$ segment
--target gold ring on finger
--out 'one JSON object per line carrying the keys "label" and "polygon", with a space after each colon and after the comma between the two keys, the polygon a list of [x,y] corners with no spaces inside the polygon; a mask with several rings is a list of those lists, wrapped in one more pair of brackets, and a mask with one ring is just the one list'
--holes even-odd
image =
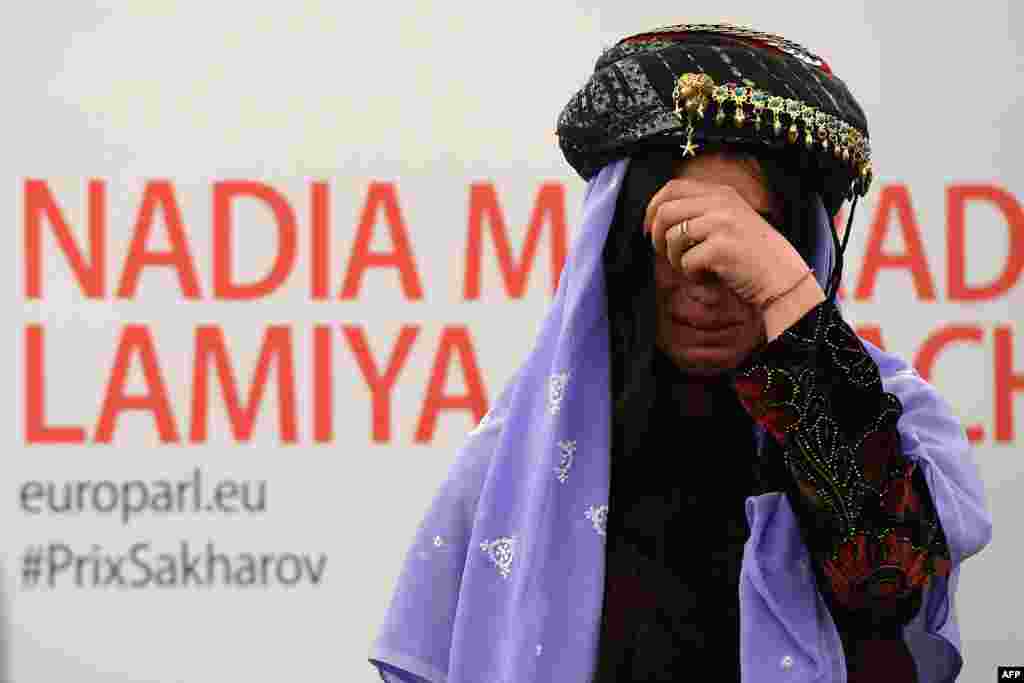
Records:
{"label": "gold ring on finger", "polygon": [[688,234],[688,225],[689,219],[687,219],[682,222],[681,226],[681,233],[684,239],[683,248],[684,252],[691,248],[695,242]]}

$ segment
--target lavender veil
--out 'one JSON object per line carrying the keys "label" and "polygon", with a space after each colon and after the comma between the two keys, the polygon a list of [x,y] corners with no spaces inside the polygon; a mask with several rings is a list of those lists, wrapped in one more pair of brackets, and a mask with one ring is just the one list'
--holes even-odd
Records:
{"label": "lavender veil", "polygon": [[[610,378],[609,335],[602,253],[630,159],[626,157],[606,165],[586,186],[581,226],[561,275],[558,290],[532,350],[490,410],[457,453],[446,478],[424,516],[407,553],[390,605],[368,655],[384,681],[450,683],[554,681],[578,683],[590,680],[596,665],[604,585],[605,537],[610,465]],[[965,523],[942,505],[946,477],[956,477],[955,471],[939,480],[929,475],[952,552],[965,548]],[[812,265],[823,288],[833,265],[829,218],[819,200],[821,235]],[[946,604],[944,586],[930,596],[928,621],[932,630],[946,623],[946,640],[960,648],[955,621],[935,612]],[[885,376],[903,372],[888,355],[866,344]],[[743,571],[748,585],[756,569],[744,553]],[[902,420],[900,432],[915,431],[911,420]],[[954,570],[949,579],[955,585],[959,557],[954,554]],[[974,486],[967,475],[953,485]],[[786,519],[795,526],[791,510]]]}

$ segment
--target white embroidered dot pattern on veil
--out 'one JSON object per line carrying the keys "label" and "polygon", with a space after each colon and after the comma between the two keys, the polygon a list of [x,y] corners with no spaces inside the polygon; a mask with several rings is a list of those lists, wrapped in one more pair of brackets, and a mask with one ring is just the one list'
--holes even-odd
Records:
{"label": "white embroidered dot pattern on veil", "polygon": [[557,475],[558,481],[562,483],[566,482],[568,478],[568,471],[572,466],[576,449],[577,440],[564,440],[557,443],[562,452],[560,463],[554,470]]}
{"label": "white embroidered dot pattern on veil", "polygon": [[565,390],[569,379],[569,372],[557,373],[551,375],[549,381],[549,404],[551,415],[557,415],[560,409],[562,400],[565,394]]}
{"label": "white embroidered dot pattern on veil", "polygon": [[599,506],[591,506],[586,513],[586,517],[592,521],[595,531],[602,536],[606,536],[606,525],[607,521],[608,505],[601,505]]}
{"label": "white embroidered dot pattern on veil", "polygon": [[502,577],[507,579],[510,574],[512,562],[514,554],[516,541],[515,537],[502,537],[490,542],[484,540],[480,545],[481,549],[488,554],[491,561],[498,569]]}

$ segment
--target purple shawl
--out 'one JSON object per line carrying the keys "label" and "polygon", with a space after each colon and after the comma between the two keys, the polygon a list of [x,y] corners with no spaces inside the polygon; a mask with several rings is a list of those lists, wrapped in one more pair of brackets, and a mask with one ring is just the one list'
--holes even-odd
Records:
{"label": "purple shawl", "polygon": [[[581,228],[563,270],[556,295],[531,353],[461,448],[420,525],[407,555],[391,602],[368,656],[385,681],[446,683],[588,683],[595,672],[604,590],[605,535],[610,467],[610,362],[602,252],[629,161],[625,158],[606,165],[586,186]],[[961,562],[989,543],[992,528],[980,480],[963,430],[942,398],[903,361],[864,342],[880,370],[885,390],[898,395],[905,409],[898,426],[908,459],[920,462],[948,541],[953,567],[949,580],[933,576],[918,615],[905,629],[905,638],[915,659],[921,683],[953,681],[961,667],[959,631],[952,603]],[[815,583],[796,518],[784,494],[775,492],[746,499],[751,535],[745,546],[740,579],[740,655],[743,681],[846,681],[841,641]],[[831,269],[832,241],[824,238],[812,264],[822,283]],[[820,231],[831,230],[828,216],[820,206]]]}

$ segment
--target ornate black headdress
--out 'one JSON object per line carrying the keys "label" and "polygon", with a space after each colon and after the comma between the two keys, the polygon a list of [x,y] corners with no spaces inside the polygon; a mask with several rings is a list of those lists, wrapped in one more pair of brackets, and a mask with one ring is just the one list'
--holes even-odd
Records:
{"label": "ornate black headdress", "polygon": [[[705,144],[715,143],[779,149],[798,158],[805,178],[820,195],[828,214],[834,218],[844,200],[865,196],[873,178],[866,117],[849,90],[822,59],[796,43],[779,36],[727,24],[682,24],[659,28],[624,38],[600,55],[590,78],[565,106],[558,119],[556,133],[565,158],[585,181],[612,160],[635,154],[647,147],[677,146],[682,157],[693,155]],[[837,243],[840,261],[849,233],[847,229],[842,246]]]}

